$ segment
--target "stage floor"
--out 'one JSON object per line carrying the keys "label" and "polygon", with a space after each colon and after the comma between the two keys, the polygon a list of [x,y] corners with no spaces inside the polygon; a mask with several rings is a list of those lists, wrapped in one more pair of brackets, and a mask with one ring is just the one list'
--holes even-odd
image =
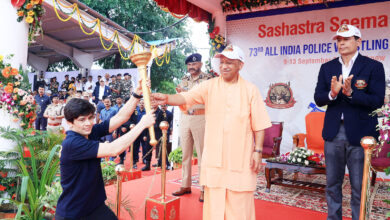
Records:
{"label": "stage floor", "polygon": [[[141,220],[145,219],[145,199],[149,196],[157,194],[161,192],[161,175],[156,173],[156,175],[149,175],[154,172],[149,171],[147,176],[140,179],[124,182],[123,187],[122,197],[129,201],[129,206],[131,209],[136,220]],[[326,213],[300,208],[262,200],[260,199],[255,199],[256,213],[256,219],[267,220],[311,220],[315,219],[317,220],[326,219]],[[187,220],[202,220],[202,204],[198,200],[200,192],[197,187],[192,187],[192,194],[188,194],[180,197],[180,219]],[[181,169],[176,170],[167,172],[167,178],[166,193],[169,194],[177,190],[180,186],[176,181],[181,178]],[[116,185],[106,186],[107,197],[110,202],[115,201],[116,191]],[[130,215],[123,209],[122,210],[121,219],[131,219]],[[193,175],[197,173],[197,166],[193,166]],[[351,218],[343,218],[347,220]]]}

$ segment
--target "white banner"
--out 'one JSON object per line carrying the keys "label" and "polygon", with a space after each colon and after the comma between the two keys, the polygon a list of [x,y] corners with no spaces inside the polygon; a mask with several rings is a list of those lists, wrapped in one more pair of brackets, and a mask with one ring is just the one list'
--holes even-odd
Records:
{"label": "white banner", "polygon": [[390,55],[389,44],[390,31],[389,24],[389,14],[390,2],[379,2],[367,4],[306,11],[298,12],[290,10],[294,13],[276,14],[268,12],[256,14],[262,17],[254,17],[254,13],[228,16],[227,29],[227,38],[228,42],[239,46],[245,52],[246,60],[241,76],[257,85],[264,99],[267,103],[267,108],[272,121],[284,121],[283,138],[281,152],[291,151],[292,145],[292,136],[297,133],[306,133],[305,124],[305,115],[314,110],[319,111],[326,109],[316,107],[313,98],[318,75],[321,64],[339,56],[335,42],[331,39],[341,24],[346,23],[355,25],[361,30],[363,42],[359,52],[363,55],[368,56],[383,63],[385,67],[386,81],[389,82],[389,72],[390,64],[389,59]]}

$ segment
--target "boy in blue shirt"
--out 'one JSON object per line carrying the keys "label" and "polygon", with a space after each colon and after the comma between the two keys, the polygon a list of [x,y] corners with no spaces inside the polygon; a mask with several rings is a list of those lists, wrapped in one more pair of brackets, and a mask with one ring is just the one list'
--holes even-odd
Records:
{"label": "boy in blue shirt", "polygon": [[100,138],[112,132],[128,120],[134,111],[139,101],[141,91],[139,87],[136,92],[114,117],[99,124],[94,124],[95,114],[95,107],[86,100],[75,98],[70,100],[64,108],[64,114],[70,129],[67,133],[66,139],[63,141],[60,160],[61,180],[61,184],[63,191],[58,201],[56,212],[55,219],[60,220],[72,220],[76,219],[91,220],[105,220],[118,219],[115,215],[105,204],[106,197],[100,163],[102,157],[117,156],[130,146],[130,145],[145,128],[152,126],[155,122],[154,112],[145,115],[137,125],[129,132],[114,141],[110,143],[99,143]]}

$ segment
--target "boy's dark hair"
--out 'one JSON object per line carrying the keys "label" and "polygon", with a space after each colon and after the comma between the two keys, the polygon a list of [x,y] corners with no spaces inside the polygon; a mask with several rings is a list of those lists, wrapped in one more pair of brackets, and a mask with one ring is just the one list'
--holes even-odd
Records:
{"label": "boy's dark hair", "polygon": [[64,115],[66,120],[73,123],[74,120],[80,116],[85,116],[96,113],[95,112],[95,108],[89,101],[82,99],[76,98],[72,98],[65,106],[64,111]]}
{"label": "boy's dark hair", "polygon": [[354,36],[355,41],[356,40],[360,39],[360,37],[356,36]]}

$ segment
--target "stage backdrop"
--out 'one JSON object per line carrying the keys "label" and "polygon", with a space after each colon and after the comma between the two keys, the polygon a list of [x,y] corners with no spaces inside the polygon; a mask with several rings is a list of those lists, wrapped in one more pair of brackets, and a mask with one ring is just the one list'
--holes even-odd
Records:
{"label": "stage backdrop", "polygon": [[[111,75],[122,74],[122,79],[124,74],[124,73],[128,73],[132,76],[131,80],[133,81],[133,85],[137,86],[138,84],[139,75],[137,69],[138,68],[133,68],[129,69],[95,69],[97,70],[92,69],[89,74],[93,76],[93,81],[95,82],[97,81],[97,77],[98,75],[102,76],[103,79],[106,73],[108,73],[111,77]],[[49,83],[49,79],[55,76],[60,84],[65,80],[65,75],[69,75],[69,80],[72,76],[76,78],[78,76],[80,72],[78,71],[71,71],[67,72],[45,72],[44,76],[46,80],[48,84]],[[37,73],[30,73],[28,74],[29,80],[31,85],[33,85],[34,79],[34,75]]]}
{"label": "stage backdrop", "polygon": [[292,136],[297,133],[305,133],[305,115],[312,111],[322,111],[326,109],[315,106],[313,97],[319,71],[321,64],[338,56],[336,45],[332,38],[334,34],[342,23],[347,23],[355,25],[361,30],[363,42],[360,53],[382,62],[385,67],[387,83],[390,66],[389,60],[390,56],[389,43],[390,32],[389,23],[389,15],[390,1],[348,6],[345,2],[330,4],[330,8],[325,8],[324,5],[303,7],[296,9],[280,9],[275,11],[257,12],[246,14],[227,16],[227,36],[228,42],[235,44],[244,50],[246,61],[241,74],[244,78],[254,83],[259,89],[266,103],[272,121],[284,121],[284,127],[281,153],[291,151],[292,145]]}

